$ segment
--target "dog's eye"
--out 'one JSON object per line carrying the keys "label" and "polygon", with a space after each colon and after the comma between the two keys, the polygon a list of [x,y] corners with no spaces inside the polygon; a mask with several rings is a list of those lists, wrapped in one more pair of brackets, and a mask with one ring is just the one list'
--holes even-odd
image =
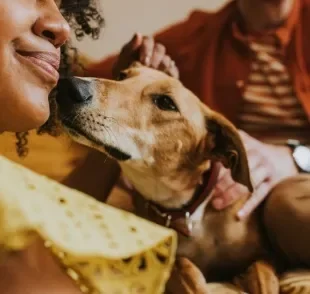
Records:
{"label": "dog's eye", "polygon": [[159,94],[155,94],[157,95],[152,95],[152,99],[154,104],[160,109],[164,111],[178,111],[178,109],[171,97],[167,96],[169,95]]}
{"label": "dog's eye", "polygon": [[127,73],[123,72],[120,72],[116,80],[119,81],[125,80],[128,76]]}

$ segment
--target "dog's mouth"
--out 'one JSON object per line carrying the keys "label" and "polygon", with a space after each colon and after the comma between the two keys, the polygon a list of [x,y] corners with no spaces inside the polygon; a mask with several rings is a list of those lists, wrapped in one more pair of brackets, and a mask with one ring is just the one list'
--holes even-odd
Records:
{"label": "dog's mouth", "polygon": [[68,120],[64,119],[63,118],[62,122],[64,126],[72,137],[76,137],[81,136],[99,147],[104,148],[104,150],[107,154],[108,155],[118,161],[126,161],[131,159],[131,155],[115,147],[108,144],[105,144],[102,142],[97,138],[88,132],[84,130],[76,125],[72,124],[72,122]]}

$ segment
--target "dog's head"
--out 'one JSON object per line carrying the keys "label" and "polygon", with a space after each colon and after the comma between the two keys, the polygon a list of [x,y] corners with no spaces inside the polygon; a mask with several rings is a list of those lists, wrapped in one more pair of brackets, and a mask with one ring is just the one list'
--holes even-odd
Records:
{"label": "dog's head", "polygon": [[248,165],[244,147],[236,130],[232,124],[219,114],[214,112],[200,102],[198,98],[178,81],[159,71],[144,67],[136,63],[127,70],[122,72],[118,81],[89,78],[71,78],[60,81],[58,88],[58,100],[60,116],[65,127],[74,139],[79,142],[100,150],[106,153],[121,163],[143,168],[151,168],[155,174],[164,176],[174,174],[186,169],[190,172],[206,169],[211,160],[218,160],[231,169],[233,178],[246,186],[252,191]]}

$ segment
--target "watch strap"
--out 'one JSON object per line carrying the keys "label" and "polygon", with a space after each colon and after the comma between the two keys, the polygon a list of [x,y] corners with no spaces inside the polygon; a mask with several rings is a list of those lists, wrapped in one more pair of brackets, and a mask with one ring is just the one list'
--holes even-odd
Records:
{"label": "watch strap", "polygon": [[[308,148],[309,152],[309,159],[310,157],[310,148],[307,147],[301,144],[300,141],[292,139],[288,139],[290,140],[287,140],[287,146],[291,149],[292,153],[292,157],[295,164],[295,165],[300,173],[310,173],[310,165],[309,167],[307,166],[302,167],[303,163],[298,160],[298,152],[300,157],[300,153],[297,151],[302,151],[299,149],[303,149]],[[298,148],[299,147],[301,148]]]}

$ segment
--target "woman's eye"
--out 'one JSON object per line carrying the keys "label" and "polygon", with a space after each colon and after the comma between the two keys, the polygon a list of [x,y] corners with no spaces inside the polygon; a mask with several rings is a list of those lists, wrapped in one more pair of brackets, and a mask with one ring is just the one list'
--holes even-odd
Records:
{"label": "woman's eye", "polygon": [[176,105],[170,96],[166,95],[157,94],[152,96],[153,103],[160,109],[164,111],[173,111],[177,112],[178,110],[177,106]]}
{"label": "woman's eye", "polygon": [[125,80],[128,76],[127,73],[123,72],[120,72],[116,80],[119,81]]}

